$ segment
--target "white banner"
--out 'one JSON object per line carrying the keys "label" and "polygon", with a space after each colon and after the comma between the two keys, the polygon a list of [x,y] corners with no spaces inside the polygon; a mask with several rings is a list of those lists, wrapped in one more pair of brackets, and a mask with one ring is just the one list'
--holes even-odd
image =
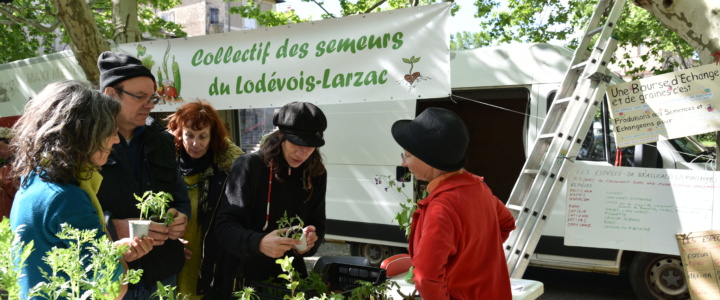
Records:
{"label": "white banner", "polygon": [[20,115],[25,105],[29,99],[33,97],[48,84],[57,81],[69,79],[86,80],[86,76],[70,50],[34,58],[12,62],[7,64],[0,65],[0,117],[4,117]]}
{"label": "white banner", "polygon": [[173,111],[185,101],[199,98],[209,100],[217,109],[230,109],[279,106],[292,101],[304,101],[320,104],[443,97],[450,95],[449,32],[450,3],[437,4],[277,27],[185,38],[119,45],[119,49],[142,60],[156,76],[165,101],[156,106],[155,111]]}
{"label": "white banner", "polygon": [[618,147],[625,147],[657,141],[660,135],[669,139],[711,132],[720,130],[720,112],[716,109],[720,108],[720,97],[715,97],[714,93],[720,91],[720,68],[716,65],[710,64],[695,68],[642,79],[610,86],[607,92]]}

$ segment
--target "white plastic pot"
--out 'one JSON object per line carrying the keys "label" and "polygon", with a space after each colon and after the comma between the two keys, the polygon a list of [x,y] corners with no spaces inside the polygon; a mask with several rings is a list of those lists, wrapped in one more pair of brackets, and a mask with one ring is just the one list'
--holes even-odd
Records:
{"label": "white plastic pot", "polygon": [[285,232],[285,236],[286,238],[290,238],[292,233],[295,231],[298,231],[303,232],[301,238],[300,237],[301,244],[297,245],[294,245],[294,248],[301,252],[306,250],[308,248],[307,243],[306,235],[305,234],[302,227],[296,225],[290,228],[286,231]]}
{"label": "white plastic pot", "polygon": [[129,229],[129,234],[131,239],[134,239],[136,237],[141,238],[148,235],[149,228],[151,221],[149,220],[130,220],[128,221]]}

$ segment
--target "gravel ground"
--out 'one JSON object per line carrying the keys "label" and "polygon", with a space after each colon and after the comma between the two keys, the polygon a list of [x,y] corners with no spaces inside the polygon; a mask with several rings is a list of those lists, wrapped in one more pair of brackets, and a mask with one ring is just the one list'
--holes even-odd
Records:
{"label": "gravel ground", "polygon": [[336,241],[330,240],[321,245],[318,251],[315,256],[309,257],[304,258],[308,270],[312,270],[315,263],[320,257],[325,256],[350,256],[350,245],[342,241]]}

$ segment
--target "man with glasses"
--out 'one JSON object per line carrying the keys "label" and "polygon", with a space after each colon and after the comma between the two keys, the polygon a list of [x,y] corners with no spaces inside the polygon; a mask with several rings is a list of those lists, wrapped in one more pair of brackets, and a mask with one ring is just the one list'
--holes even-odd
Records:
{"label": "man with glasses", "polygon": [[107,52],[101,54],[98,59],[98,65],[100,72],[100,90],[116,99],[123,105],[117,117],[118,131],[121,142],[113,146],[113,150],[101,171],[104,180],[97,195],[105,212],[109,232],[113,239],[129,237],[128,220],[138,218],[140,214],[134,195],[142,196],[146,191],[170,193],[173,197],[169,211],[175,215],[175,221],[168,226],[153,222],[148,235],[156,241],[154,249],[142,258],[128,264],[132,269],[143,269],[142,280],[136,285],[132,285],[123,299],[149,299],[151,294],[157,289],[157,282],[175,287],[177,275],[183,267],[185,259],[184,246],[179,238],[183,236],[190,213],[190,202],[186,188],[175,159],[174,138],[165,128],[154,120],[149,114],[159,100],[154,75],[137,58],[121,53]]}

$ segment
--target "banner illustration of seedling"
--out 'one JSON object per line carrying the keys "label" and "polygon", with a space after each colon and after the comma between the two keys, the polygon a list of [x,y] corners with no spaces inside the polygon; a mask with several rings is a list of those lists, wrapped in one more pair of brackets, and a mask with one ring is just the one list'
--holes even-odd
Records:
{"label": "banner illustration of seedling", "polygon": [[413,72],[414,65],[420,61],[421,57],[412,56],[409,58],[401,58],[404,63],[410,64],[410,69],[408,73],[404,75],[402,80],[398,81],[401,85],[409,86],[408,92],[412,91],[415,87],[417,83],[422,81],[432,79],[426,76],[422,76],[420,72]]}

